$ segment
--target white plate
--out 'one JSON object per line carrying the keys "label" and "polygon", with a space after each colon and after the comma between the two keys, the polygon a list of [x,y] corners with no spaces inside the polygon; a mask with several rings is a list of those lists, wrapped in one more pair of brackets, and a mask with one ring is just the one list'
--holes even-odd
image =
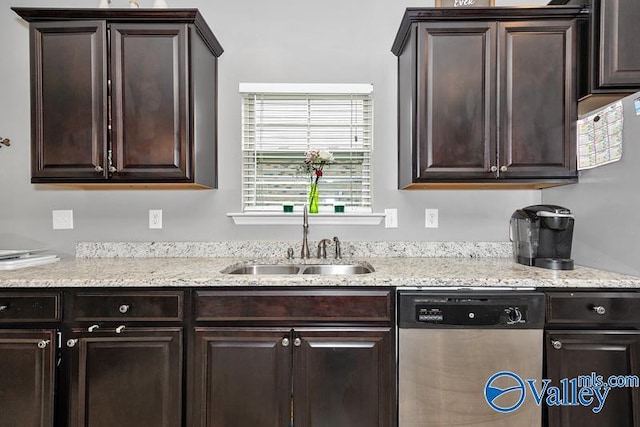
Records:
{"label": "white plate", "polygon": [[11,270],[15,269],[35,266],[47,264],[59,261],[59,258],[55,255],[43,255],[41,256],[26,256],[12,259],[8,259],[0,260],[0,270]]}
{"label": "white plate", "polygon": [[48,249],[36,249],[32,250],[0,250],[0,260],[6,259],[17,258],[27,255],[32,254],[34,254],[46,251]]}

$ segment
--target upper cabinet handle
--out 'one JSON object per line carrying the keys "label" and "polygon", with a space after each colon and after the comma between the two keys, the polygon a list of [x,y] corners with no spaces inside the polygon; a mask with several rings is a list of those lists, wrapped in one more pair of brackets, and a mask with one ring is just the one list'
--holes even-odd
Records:
{"label": "upper cabinet handle", "polygon": [[100,173],[101,172],[105,171],[104,170],[103,167],[98,165],[99,166],[95,166],[95,171]]}
{"label": "upper cabinet handle", "polygon": [[500,171],[502,172],[506,172],[508,169],[508,167],[504,165],[500,167]]}
{"label": "upper cabinet handle", "polygon": [[497,172],[498,169],[497,166],[493,165],[495,166],[491,166],[490,171],[491,172]]}

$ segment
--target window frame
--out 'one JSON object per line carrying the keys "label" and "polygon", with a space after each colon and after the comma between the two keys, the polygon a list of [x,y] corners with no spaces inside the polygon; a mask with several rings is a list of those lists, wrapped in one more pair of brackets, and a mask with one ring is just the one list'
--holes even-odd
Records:
{"label": "window frame", "polygon": [[[256,190],[247,192],[245,187],[252,184],[247,182],[246,161],[247,152],[255,151],[256,140],[252,140],[253,149],[247,149],[245,145],[245,135],[247,122],[245,118],[245,98],[251,94],[283,96],[287,94],[305,96],[319,95],[320,97],[328,95],[367,96],[369,105],[365,108],[367,117],[363,119],[368,133],[367,142],[362,149],[353,148],[353,152],[366,152],[364,159],[367,170],[363,185],[368,189],[365,197],[366,201],[357,206],[345,206],[345,213],[337,213],[337,215],[354,214],[358,216],[372,215],[379,218],[379,214],[372,214],[373,203],[372,196],[372,186],[373,170],[371,170],[373,149],[373,86],[369,84],[329,84],[287,83],[239,83],[239,91],[242,96],[242,180],[241,184],[242,198],[242,212],[246,215],[256,214],[264,217],[283,212],[283,204],[261,205],[263,206],[247,204],[247,199],[252,197],[256,198]],[[333,207],[324,205],[319,213],[324,214],[333,214]],[[301,212],[303,203],[295,203],[294,212]],[[302,176],[298,176],[295,180],[306,179]],[[324,148],[307,146],[307,148]],[[266,153],[270,150],[262,150]]]}

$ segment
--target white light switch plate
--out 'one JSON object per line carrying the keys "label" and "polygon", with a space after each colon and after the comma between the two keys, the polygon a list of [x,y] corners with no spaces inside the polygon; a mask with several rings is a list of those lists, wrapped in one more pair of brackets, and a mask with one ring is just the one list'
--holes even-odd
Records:
{"label": "white light switch plate", "polygon": [[149,229],[162,229],[162,210],[149,210]]}
{"label": "white light switch plate", "polygon": [[398,228],[398,218],[397,209],[385,209],[385,228]]}
{"label": "white light switch plate", "polygon": [[61,229],[73,229],[73,210],[52,210],[52,226],[54,230]]}
{"label": "white light switch plate", "polygon": [[425,209],[425,227],[428,228],[438,228],[438,209]]}

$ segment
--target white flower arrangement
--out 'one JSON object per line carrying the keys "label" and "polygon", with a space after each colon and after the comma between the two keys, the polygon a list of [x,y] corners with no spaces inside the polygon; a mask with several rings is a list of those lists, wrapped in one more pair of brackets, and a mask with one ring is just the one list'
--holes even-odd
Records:
{"label": "white flower arrangement", "polygon": [[323,170],[324,166],[333,162],[334,158],[333,154],[327,150],[311,150],[306,152],[304,161],[302,168],[305,172],[310,174],[313,181],[315,176],[315,183],[318,183],[319,178],[323,176]]}

